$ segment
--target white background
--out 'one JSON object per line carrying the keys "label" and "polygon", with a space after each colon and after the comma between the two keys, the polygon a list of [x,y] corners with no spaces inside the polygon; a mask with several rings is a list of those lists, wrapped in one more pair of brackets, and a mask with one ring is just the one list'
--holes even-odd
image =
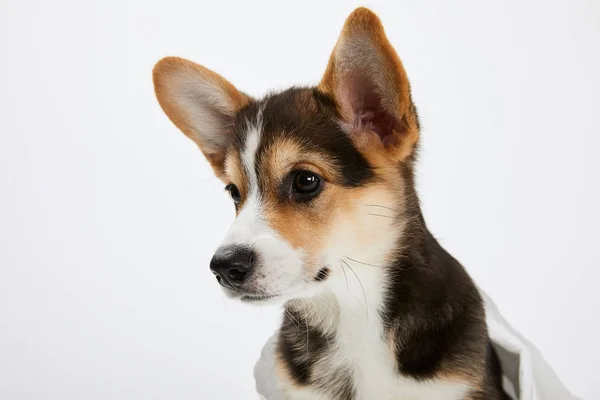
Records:
{"label": "white background", "polygon": [[[196,147],[167,120],[154,97],[150,70],[163,55],[181,55],[212,68],[252,95],[298,83],[317,83],[346,16],[357,5],[342,1],[272,2],[106,0],[100,1],[0,1],[0,399],[254,399],[252,367],[263,342],[277,326],[279,310],[252,308],[226,301],[208,268],[209,259],[234,216],[233,207]],[[580,397],[597,400],[600,325],[597,319],[600,305],[598,236],[600,195],[600,3],[596,1],[388,1],[364,3],[379,14],[408,71],[423,124],[419,190],[430,229],[494,298],[509,321],[537,345],[567,385]]]}

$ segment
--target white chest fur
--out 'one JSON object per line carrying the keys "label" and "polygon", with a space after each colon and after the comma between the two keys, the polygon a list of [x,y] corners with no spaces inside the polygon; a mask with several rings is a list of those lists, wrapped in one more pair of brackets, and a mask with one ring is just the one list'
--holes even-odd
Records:
{"label": "white chest fur", "polygon": [[[333,333],[335,337],[330,353],[314,364],[313,375],[327,377],[334,371],[341,370],[348,371],[352,380],[356,400],[463,400],[470,389],[465,383],[439,380],[418,381],[408,377],[404,377],[397,372],[395,357],[384,337],[381,320],[377,312],[377,304],[365,305],[364,300],[359,303],[341,305]],[[272,399],[307,400],[338,400],[325,391],[299,387],[289,382],[281,382],[285,395]],[[327,324],[324,320],[323,328],[328,329]]]}
{"label": "white chest fur", "polygon": [[467,388],[464,384],[429,381],[431,382],[419,382],[411,378],[405,378],[396,372],[396,362],[389,346],[385,343],[381,329],[381,324],[377,323],[354,320],[345,321],[341,320],[338,339],[342,345],[338,350],[339,358],[345,360],[351,368],[355,387],[356,399],[365,400],[369,399],[398,400],[402,399],[419,400],[423,399],[456,400],[463,398]]}
{"label": "white chest fur", "polygon": [[[383,336],[382,327],[377,314],[369,316],[368,321],[363,313],[341,313],[336,334],[336,342],[335,349],[330,356],[325,358],[315,369],[316,374],[326,374],[333,369],[342,368],[348,368],[351,374],[354,385],[356,400],[459,400],[464,398],[469,388],[461,382],[450,382],[438,380],[420,381],[405,377],[396,372],[396,362],[393,354]],[[326,394],[312,393],[312,397],[305,397],[310,393],[300,393],[299,399],[318,398],[329,399]]]}

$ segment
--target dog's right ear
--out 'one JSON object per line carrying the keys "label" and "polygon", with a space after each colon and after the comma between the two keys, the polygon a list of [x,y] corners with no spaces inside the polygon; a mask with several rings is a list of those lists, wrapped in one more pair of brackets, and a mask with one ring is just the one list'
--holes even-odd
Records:
{"label": "dog's right ear", "polygon": [[223,179],[225,157],[233,138],[233,130],[235,114],[249,102],[250,98],[238,90],[228,81],[216,73],[202,66],[187,60],[175,57],[168,57],[159,61],[153,69],[153,79],[157,98],[163,110],[174,124],[184,133],[197,144],[213,168],[217,177]]}

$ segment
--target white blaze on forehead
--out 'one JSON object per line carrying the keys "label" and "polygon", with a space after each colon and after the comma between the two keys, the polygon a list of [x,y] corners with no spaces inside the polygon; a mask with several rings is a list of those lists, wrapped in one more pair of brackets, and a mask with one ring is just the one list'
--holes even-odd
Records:
{"label": "white blaze on forehead", "polygon": [[258,179],[255,164],[257,151],[259,146],[262,132],[262,109],[260,109],[254,122],[248,122],[248,129],[246,133],[246,137],[245,146],[241,155],[241,160],[248,179],[247,186],[247,190],[248,196],[241,210],[226,237],[223,244],[250,244],[255,240],[254,236],[267,227],[262,214],[262,207],[260,203],[260,197],[258,193]]}
{"label": "white blaze on forehead", "polygon": [[262,132],[262,109],[260,109],[253,124],[249,124],[249,128],[246,135],[245,147],[241,156],[242,163],[247,173],[248,179],[248,193],[253,194],[258,194],[258,181],[256,173],[256,155],[260,143]]}
{"label": "white blaze on forehead", "polygon": [[245,146],[241,154],[241,161],[248,177],[247,190],[248,196],[245,200],[242,208],[222,243],[221,248],[239,245],[251,247],[256,253],[261,261],[259,266],[261,278],[255,278],[253,284],[256,290],[260,290],[270,293],[283,293],[300,282],[304,282],[303,271],[303,252],[295,249],[274,230],[270,227],[265,218],[258,188],[258,177],[256,173],[256,157],[262,135],[262,110],[260,110],[254,123],[248,125]]}

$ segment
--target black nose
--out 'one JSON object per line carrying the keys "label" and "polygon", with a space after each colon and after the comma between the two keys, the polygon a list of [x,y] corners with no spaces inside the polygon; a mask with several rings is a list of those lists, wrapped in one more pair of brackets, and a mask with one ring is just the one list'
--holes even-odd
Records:
{"label": "black nose", "polygon": [[216,276],[219,283],[224,286],[233,289],[239,288],[246,280],[252,270],[255,257],[254,251],[249,248],[240,246],[231,246],[221,249],[219,249],[210,262],[210,269]]}

